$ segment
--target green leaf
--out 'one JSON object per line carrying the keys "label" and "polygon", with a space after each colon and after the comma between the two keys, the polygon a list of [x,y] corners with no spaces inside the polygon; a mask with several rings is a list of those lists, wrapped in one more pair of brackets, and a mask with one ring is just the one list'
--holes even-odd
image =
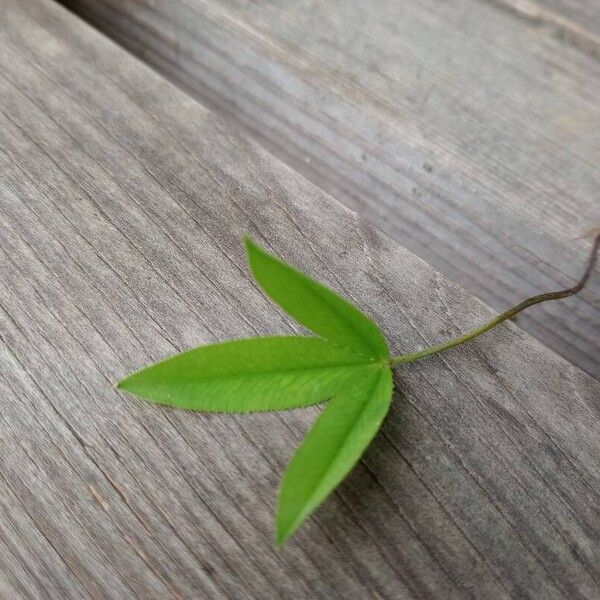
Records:
{"label": "green leaf", "polygon": [[245,339],[200,347],[177,355],[143,369],[120,381],[117,387],[146,399],[186,409],[220,412],[242,412],[286,409],[314,404],[328,399],[355,374],[373,361],[357,354],[352,350],[315,337],[268,337]]}
{"label": "green leaf", "polygon": [[284,474],[279,496],[276,524],[276,542],[281,545],[323,501],[351,470],[379,429],[390,405],[393,385],[391,371],[388,367],[379,365],[375,367],[366,367],[354,373],[353,377],[335,396],[327,405],[291,460]]}
{"label": "green leaf", "polygon": [[388,410],[391,399],[392,383],[387,344],[378,327],[358,309],[332,291],[274,257],[246,239],[249,265],[256,280],[266,293],[295,319],[321,337],[265,337],[239,340],[200,347],[177,355],[143,369],[122,380],[116,387],[152,401],[186,409],[216,412],[241,412],[278,410],[310,405],[333,398],[321,414],[287,467],[280,490],[276,523],[278,544],[282,544],[324,500],[354,466],[378,430]]}
{"label": "green leaf", "polygon": [[372,321],[354,306],[324,286],[316,282],[268,253],[246,237],[245,242],[250,268],[256,280],[267,295],[271,298],[300,323],[318,335],[332,342],[349,347],[367,356],[380,359],[389,357],[389,353],[386,341],[379,329]]}

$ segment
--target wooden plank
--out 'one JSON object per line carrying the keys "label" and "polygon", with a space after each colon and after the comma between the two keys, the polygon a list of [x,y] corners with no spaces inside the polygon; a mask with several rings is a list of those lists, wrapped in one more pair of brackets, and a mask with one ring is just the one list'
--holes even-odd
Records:
{"label": "wooden plank", "polygon": [[528,21],[538,27],[544,27],[553,35],[591,55],[600,58],[600,5],[594,0],[491,0],[501,7]]}
{"label": "wooden plank", "polygon": [[[65,3],[211,107],[240,123],[279,157],[491,305],[501,310],[527,295],[567,285],[577,277],[588,245],[577,236],[600,221],[600,127],[600,65],[589,39],[573,44],[562,25],[549,25],[548,11],[533,2],[466,0],[380,3],[284,1],[262,3],[213,0],[175,0],[166,4],[143,0],[69,0]],[[596,377],[600,376],[600,282],[596,281],[570,306],[540,306],[519,320],[523,328]]]}
{"label": "wooden plank", "polygon": [[4,0],[0,23],[0,403],[0,590],[10,598],[70,599],[93,598],[597,598],[600,591],[600,468],[600,384],[510,323],[465,347],[397,370],[398,393],[383,430],[347,481],[281,552],[271,546],[275,492],[283,467],[318,409],[245,416],[207,415],[166,409],[117,394],[111,384],[133,369],[181,349],[216,340],[298,330],[251,284],[239,239],[244,231],[356,302],[380,323],[396,353],[448,338],[489,317],[492,311],[401,246],[348,210],[96,32],[48,0]]}

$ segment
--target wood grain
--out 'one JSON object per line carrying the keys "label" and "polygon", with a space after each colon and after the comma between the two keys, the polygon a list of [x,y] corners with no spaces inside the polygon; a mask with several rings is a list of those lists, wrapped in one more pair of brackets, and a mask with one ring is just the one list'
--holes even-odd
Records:
{"label": "wood grain", "polygon": [[[244,127],[276,155],[499,311],[531,294],[565,287],[578,277],[588,244],[578,236],[600,221],[600,127],[600,55],[594,23],[597,2],[582,0],[570,5],[556,1],[470,0],[407,2],[313,1],[237,2],[233,0],[175,0],[165,3],[142,0],[66,0],[66,4],[208,105]],[[596,377],[600,377],[600,283],[596,281],[570,305],[543,305],[519,319],[522,326],[549,346]],[[575,13],[591,25],[585,30],[571,19]]]}
{"label": "wood grain", "polygon": [[600,58],[600,5],[593,0],[490,0],[500,7],[508,10],[537,27],[545,28],[552,35],[596,58]]}
{"label": "wood grain", "polygon": [[245,233],[353,300],[379,322],[397,353],[447,338],[490,317],[490,309],[282,163],[65,10],[47,0],[3,0],[0,13],[0,592],[10,599],[155,598],[326,598],[495,598],[597,598],[600,592],[600,384],[510,323],[463,348],[396,370],[397,395],[382,431],[346,482],[281,552],[272,547],[275,492],[283,467],[319,409],[242,416],[208,415],[161,408],[115,392],[112,383],[142,365],[195,345],[223,339],[298,330],[255,288],[244,263],[241,235]]}

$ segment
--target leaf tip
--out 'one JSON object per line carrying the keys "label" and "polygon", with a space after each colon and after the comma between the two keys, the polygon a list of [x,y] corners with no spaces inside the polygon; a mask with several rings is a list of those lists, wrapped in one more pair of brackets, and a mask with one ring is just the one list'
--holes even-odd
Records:
{"label": "leaf tip", "polygon": [[131,375],[120,380],[113,385],[113,389],[117,390],[130,391],[130,383],[132,378]]}
{"label": "leaf tip", "polygon": [[262,286],[262,279],[260,275],[260,261],[261,257],[269,257],[273,260],[276,260],[268,254],[265,250],[258,245],[246,234],[244,237],[244,244],[246,252],[247,262],[251,273],[256,281]]}
{"label": "leaf tip", "polygon": [[280,489],[275,527],[276,528],[275,537],[275,545],[280,549],[296,531],[304,521],[311,511],[304,511],[297,513],[289,504],[289,502],[283,501],[281,492],[286,481],[283,481]]}
{"label": "leaf tip", "polygon": [[275,537],[275,545],[278,549],[282,548],[285,543],[292,533],[293,533],[293,529],[282,524],[280,520],[281,519],[277,519]]}
{"label": "leaf tip", "polygon": [[254,275],[253,268],[253,259],[256,255],[259,248],[250,237],[247,233],[243,238],[247,261],[251,271]]}
{"label": "leaf tip", "polygon": [[248,255],[257,248],[257,246],[248,234],[243,235],[243,240],[244,246]]}

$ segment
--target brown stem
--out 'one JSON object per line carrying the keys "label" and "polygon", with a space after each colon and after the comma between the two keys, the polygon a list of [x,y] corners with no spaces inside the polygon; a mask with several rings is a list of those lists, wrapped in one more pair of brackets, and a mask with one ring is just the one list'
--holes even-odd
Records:
{"label": "brown stem", "polygon": [[447,342],[436,345],[411,353],[389,358],[390,366],[413,361],[441,352],[464,343],[488,331],[508,319],[512,318],[522,311],[538,303],[565,298],[578,293],[583,289],[590,277],[596,263],[598,250],[600,246],[600,232],[598,232],[594,240],[583,274],[578,282],[572,287],[559,291],[540,294],[529,298],[510,308],[483,325]]}

